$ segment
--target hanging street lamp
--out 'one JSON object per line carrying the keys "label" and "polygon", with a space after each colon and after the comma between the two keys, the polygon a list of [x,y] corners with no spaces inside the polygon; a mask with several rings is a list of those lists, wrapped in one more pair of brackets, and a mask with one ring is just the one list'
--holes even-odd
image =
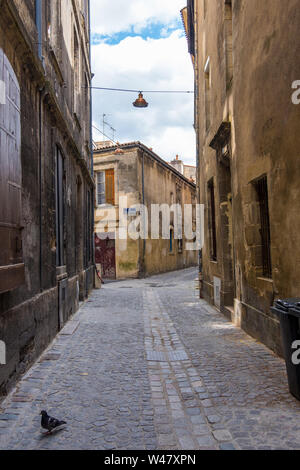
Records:
{"label": "hanging street lamp", "polygon": [[[138,98],[133,102],[133,106],[137,108],[147,108],[150,104],[145,100],[143,96],[143,92],[141,91],[130,89],[111,88],[101,87],[95,87],[91,86],[90,89],[95,90],[102,90],[118,92],[137,93],[138,93]],[[194,94],[194,91],[190,91],[180,90],[181,91],[173,90],[150,90],[148,91],[143,91],[146,93],[152,93],[173,94]]]}
{"label": "hanging street lamp", "polygon": [[146,101],[143,97],[143,96],[142,92],[139,92],[139,95],[137,99],[133,102],[133,106],[137,108],[146,108],[148,107],[148,103]]}

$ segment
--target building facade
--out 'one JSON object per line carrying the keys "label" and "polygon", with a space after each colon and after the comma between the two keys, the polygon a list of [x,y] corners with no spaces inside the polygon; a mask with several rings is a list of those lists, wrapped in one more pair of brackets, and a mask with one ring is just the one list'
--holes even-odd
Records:
{"label": "building facade", "polygon": [[182,13],[187,35],[189,49],[195,69],[195,126],[197,133],[198,199],[205,207],[205,242],[202,252],[202,295],[249,333],[280,355],[282,351],[278,319],[269,310],[276,298],[300,297],[300,220],[298,206],[300,199],[299,179],[300,175],[299,155],[300,147],[300,109],[295,91],[300,75],[300,63],[294,59],[299,56],[300,46],[299,30],[300,22],[299,1],[257,0],[190,0]]}
{"label": "building facade", "polygon": [[170,162],[171,167],[172,166],[178,171],[182,174],[188,179],[195,183],[196,183],[196,177],[197,171],[196,166],[190,165],[185,164],[179,157],[179,155],[176,155],[176,158]]}
{"label": "building facade", "polygon": [[[144,277],[152,274],[166,272],[197,265],[197,250],[187,250],[188,241],[185,236],[184,230],[176,232],[179,224],[184,224],[184,215],[179,219],[176,212],[178,205],[183,215],[185,205],[191,205],[194,211],[191,215],[191,222],[195,224],[195,218],[196,188],[194,184],[148,148],[139,142],[117,145],[100,143],[94,151],[94,163],[96,187],[95,228],[95,255],[96,263],[101,264],[102,277],[115,279]],[[153,215],[158,206],[165,205],[163,209],[170,208],[176,203],[176,210],[171,210],[164,221],[162,212]],[[156,220],[159,233],[154,235]],[[163,223],[167,237],[163,236]],[[130,234],[130,226],[134,229],[134,234]],[[142,211],[145,205],[147,214]]]}
{"label": "building facade", "polygon": [[91,78],[90,61],[89,2],[85,0],[52,0],[48,2],[40,0],[0,0],[0,7],[0,260],[0,339],[6,346],[6,364],[0,366],[0,395],[4,395],[18,377],[45,348],[87,295],[93,284],[93,239],[92,234],[94,188],[90,139],[90,84]]}

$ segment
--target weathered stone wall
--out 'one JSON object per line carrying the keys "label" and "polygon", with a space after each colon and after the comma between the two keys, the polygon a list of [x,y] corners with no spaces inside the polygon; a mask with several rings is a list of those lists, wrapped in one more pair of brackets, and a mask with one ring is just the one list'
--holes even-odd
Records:
{"label": "weathered stone wall", "polygon": [[[21,93],[21,152],[22,174],[22,241],[23,259],[25,266],[25,284],[18,288],[0,295],[0,339],[6,343],[7,365],[0,367],[0,395],[5,394],[19,376],[46,347],[62,325],[59,320],[59,282],[64,280],[66,284],[66,298],[63,305],[65,321],[77,310],[79,299],[85,299],[93,285],[93,251],[88,260],[85,255],[87,244],[92,248],[92,230],[87,228],[87,191],[91,192],[93,200],[94,184],[90,174],[91,158],[89,147],[89,96],[83,88],[80,94],[82,112],[80,116],[73,116],[73,66],[66,53],[66,44],[62,41],[55,44],[57,59],[56,63],[46,25],[56,7],[56,2],[41,2],[48,5],[48,11],[43,10],[43,64],[38,56],[37,39],[33,2],[0,1],[0,46],[10,63],[19,81]],[[56,147],[62,151],[65,166],[64,233],[65,266],[57,270],[56,253],[57,246],[56,233]],[[88,53],[82,23],[76,20],[80,12],[74,10],[70,2],[70,9],[63,14],[69,16],[70,39],[75,28],[85,47],[81,50],[80,74],[90,76]],[[57,38],[62,36],[61,21],[56,25],[52,23],[52,29],[56,27]],[[76,19],[74,24],[71,20],[71,14]],[[81,194],[81,206],[77,195]]]}
{"label": "weathered stone wall", "polygon": [[[144,161],[145,203],[148,209],[149,219],[149,239],[146,240],[145,247],[145,257],[143,254],[142,240],[140,246],[141,252],[144,259],[144,273],[148,275],[181,269],[197,265],[198,257],[198,251],[186,251],[186,245],[189,241],[183,236],[182,249],[179,249],[179,243],[177,239],[173,239],[173,249],[170,253],[170,239],[165,240],[160,236],[159,240],[151,239],[151,204],[167,204],[171,206],[178,203],[182,209],[182,214],[184,214],[184,204],[196,204],[196,193],[194,185],[189,183],[178,174],[167,168],[157,161],[147,152],[139,152],[139,172],[142,176],[142,166]],[[175,233],[175,226],[176,220],[172,212],[170,221]],[[142,195],[141,180],[140,175],[140,190]]]}
{"label": "weathered stone wall", "polygon": [[[300,297],[299,248],[300,219],[298,213],[300,168],[298,161],[300,146],[299,126],[300,122],[299,107],[292,103],[292,82],[300,78],[300,64],[295,58],[299,56],[300,46],[299,34],[300,18],[299,2],[292,0],[284,2],[277,0],[232,0],[233,77],[231,83],[226,82],[226,47],[225,2],[221,0],[211,0],[206,3],[207,10],[204,17],[203,2],[199,0],[194,3],[197,13],[197,36],[196,71],[198,90],[197,100],[200,173],[200,200],[206,207],[205,246],[203,252],[203,291],[206,298],[214,302],[213,282],[215,277],[221,278],[221,309],[248,332],[278,353],[282,352],[278,320],[270,313],[270,307],[276,298]],[[271,245],[272,276],[265,277],[262,272],[261,237],[259,232],[260,216],[254,183],[263,175],[267,176]],[[210,251],[208,197],[207,184],[213,177],[216,209],[217,261],[212,260]],[[216,146],[225,144],[219,128],[224,123],[229,123],[231,130],[228,142],[230,149],[230,169],[225,171],[221,154]],[[210,127],[205,127],[207,103],[205,99],[205,78],[204,67],[210,57]]]}
{"label": "weathered stone wall", "polygon": [[[139,246],[139,242],[129,238],[126,240],[120,240],[118,236],[118,230],[120,226],[120,220],[119,211],[140,203],[140,196],[137,183],[138,179],[137,158],[137,154],[136,150],[129,151],[124,154],[118,154],[109,149],[100,153],[94,152],[94,166],[95,174],[99,171],[104,171],[110,169],[114,169],[115,203],[115,207],[102,206],[96,207],[95,214],[95,233],[115,233],[116,265],[116,275],[117,279],[128,278],[135,278],[139,276],[140,268],[139,259],[140,255]],[[127,204],[120,209],[119,200],[125,197],[127,198]],[[130,222],[130,216],[128,220]]]}

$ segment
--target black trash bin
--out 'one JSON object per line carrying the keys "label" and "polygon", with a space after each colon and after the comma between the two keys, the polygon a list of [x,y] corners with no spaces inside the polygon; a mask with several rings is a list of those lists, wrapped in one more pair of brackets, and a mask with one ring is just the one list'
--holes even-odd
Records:
{"label": "black trash bin", "polygon": [[300,298],[292,299],[278,300],[270,310],[279,317],[280,321],[282,342],[286,364],[290,393],[300,401],[300,365],[294,364],[292,358],[295,351],[292,346],[295,341],[300,340],[300,325],[299,321],[300,317]]}

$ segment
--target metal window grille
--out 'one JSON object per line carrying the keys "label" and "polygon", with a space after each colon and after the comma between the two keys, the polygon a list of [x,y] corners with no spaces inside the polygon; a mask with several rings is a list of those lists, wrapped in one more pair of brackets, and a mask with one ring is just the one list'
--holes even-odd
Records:
{"label": "metal window grille", "polygon": [[270,225],[269,212],[268,195],[268,191],[267,176],[264,176],[259,180],[255,182],[255,187],[257,192],[260,210],[260,230],[262,245],[262,260],[263,276],[270,278],[272,277],[271,247]]}
{"label": "metal window grille", "polygon": [[209,224],[210,240],[211,260],[216,261],[217,261],[217,245],[216,226],[216,222],[215,199],[214,184],[213,179],[208,182],[208,188],[209,210]]}

